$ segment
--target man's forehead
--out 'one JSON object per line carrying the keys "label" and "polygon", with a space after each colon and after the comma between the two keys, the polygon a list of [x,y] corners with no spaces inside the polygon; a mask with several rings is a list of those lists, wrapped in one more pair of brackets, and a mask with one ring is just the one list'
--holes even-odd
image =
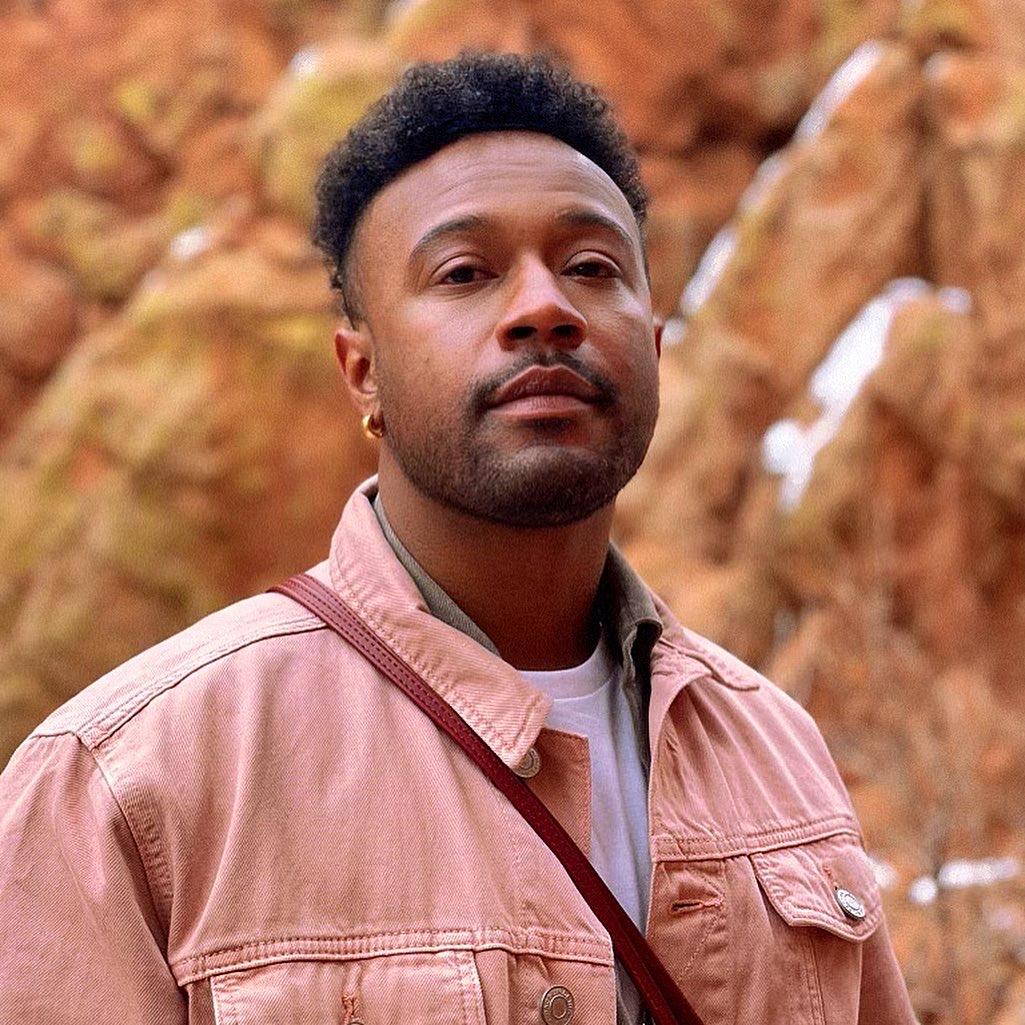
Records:
{"label": "man's forehead", "polygon": [[604,170],[580,152],[550,136],[526,131],[504,131],[473,134],[462,138],[406,170],[375,197],[365,219],[372,232],[384,231],[397,242],[401,237],[413,243],[438,222],[449,217],[454,209],[501,210],[504,204],[527,198],[548,208],[563,210],[572,205],[587,206],[600,210],[617,222],[640,243],[636,222],[626,197]]}

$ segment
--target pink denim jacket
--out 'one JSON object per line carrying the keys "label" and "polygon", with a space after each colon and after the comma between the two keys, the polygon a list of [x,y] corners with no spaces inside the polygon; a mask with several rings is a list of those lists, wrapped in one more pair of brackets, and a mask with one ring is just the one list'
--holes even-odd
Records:
{"label": "pink denim jacket", "polygon": [[[121,1025],[454,1025],[611,1025],[615,1015],[613,955],[609,938],[549,850],[471,762],[411,701],[314,617],[282,595],[265,593],[226,608],[120,666],[51,715],[20,748],[0,778],[0,1021],[20,1024],[117,1022]],[[651,655],[649,826],[653,871],[647,937],[707,1025],[901,1025],[915,1020],[889,943],[877,888],[848,796],[810,716],[756,672],[684,627],[656,600],[665,628]],[[442,694],[511,768],[540,756],[540,770],[528,781],[585,852],[591,835],[587,739],[543,727],[550,701],[500,658],[432,615],[385,539],[370,504],[373,478],[350,497],[326,560],[311,571],[337,591]]]}

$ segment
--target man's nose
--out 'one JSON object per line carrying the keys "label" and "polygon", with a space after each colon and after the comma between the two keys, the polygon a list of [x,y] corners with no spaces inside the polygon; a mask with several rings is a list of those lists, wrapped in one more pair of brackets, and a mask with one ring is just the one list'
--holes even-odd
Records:
{"label": "man's nose", "polygon": [[586,335],[587,321],[569,300],[560,286],[559,279],[540,261],[532,262],[521,268],[515,279],[514,288],[497,328],[498,339],[502,346],[510,349],[519,347],[526,343],[539,343],[571,348],[580,345]]}

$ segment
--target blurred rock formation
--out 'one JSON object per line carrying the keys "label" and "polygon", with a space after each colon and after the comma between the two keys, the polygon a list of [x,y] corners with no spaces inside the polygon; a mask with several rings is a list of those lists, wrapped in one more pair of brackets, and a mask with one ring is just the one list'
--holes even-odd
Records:
{"label": "blurred rock formation", "polygon": [[649,231],[655,306],[670,318],[662,364],[663,412],[648,460],[619,502],[616,539],[685,621],[759,666],[817,717],[855,799],[886,896],[891,929],[922,1025],[1025,1022],[1025,247],[1025,6],[1018,0],[728,0],[645,0],[641,3],[423,0],[394,5],[272,0],[160,0],[143,12],[115,0],[53,0],[4,8],[0,21],[12,57],[0,71],[0,765],[36,720],[106,669],[207,612],[321,558],[344,497],[374,464],[335,376],[331,344],[334,309],[322,267],[305,238],[316,166],[326,150],[407,61],[475,48],[551,51],[608,93],[638,149],[653,198]]}
{"label": "blurred rock formation", "polygon": [[1025,421],[1025,253],[1022,249],[1023,69],[1002,54],[969,48],[970,40],[992,40],[980,13],[964,8],[960,51],[923,52],[923,39],[950,42],[946,31],[926,36],[923,10],[909,37],[861,45],[836,72],[783,149],[762,165],[728,226],[714,240],[683,294],[676,345],[663,356],[663,415],[649,459],[620,502],[619,536],[629,555],[687,622],[751,660],[802,702],[820,723],[858,807],[887,892],[891,926],[922,1022],[1015,1021],[1025,1015],[1021,984],[1025,955],[1025,692],[1021,654],[1025,642],[1023,425]]}
{"label": "blurred rock formation", "polygon": [[0,740],[7,755],[36,720],[110,667],[239,596],[256,592],[300,566],[319,562],[345,496],[373,469],[372,454],[348,417],[330,346],[333,318],[319,261],[311,257],[305,238],[291,222],[256,217],[242,204],[222,213],[151,271],[110,326],[89,334],[61,364],[6,446],[0,476]]}

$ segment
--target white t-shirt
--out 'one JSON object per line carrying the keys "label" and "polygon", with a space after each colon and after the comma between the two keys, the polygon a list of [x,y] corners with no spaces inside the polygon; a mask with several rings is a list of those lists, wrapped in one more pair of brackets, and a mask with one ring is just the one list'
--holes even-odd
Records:
{"label": "white t-shirt", "polygon": [[[645,933],[651,869],[648,845],[647,788],[631,714],[621,682],[620,666],[603,635],[592,655],[581,665],[560,671],[521,671],[522,676],[554,700],[545,725],[588,738],[591,776],[591,863],[641,932]],[[617,965],[621,1017],[625,1013],[627,1022],[639,1021],[640,999],[629,976]]]}

